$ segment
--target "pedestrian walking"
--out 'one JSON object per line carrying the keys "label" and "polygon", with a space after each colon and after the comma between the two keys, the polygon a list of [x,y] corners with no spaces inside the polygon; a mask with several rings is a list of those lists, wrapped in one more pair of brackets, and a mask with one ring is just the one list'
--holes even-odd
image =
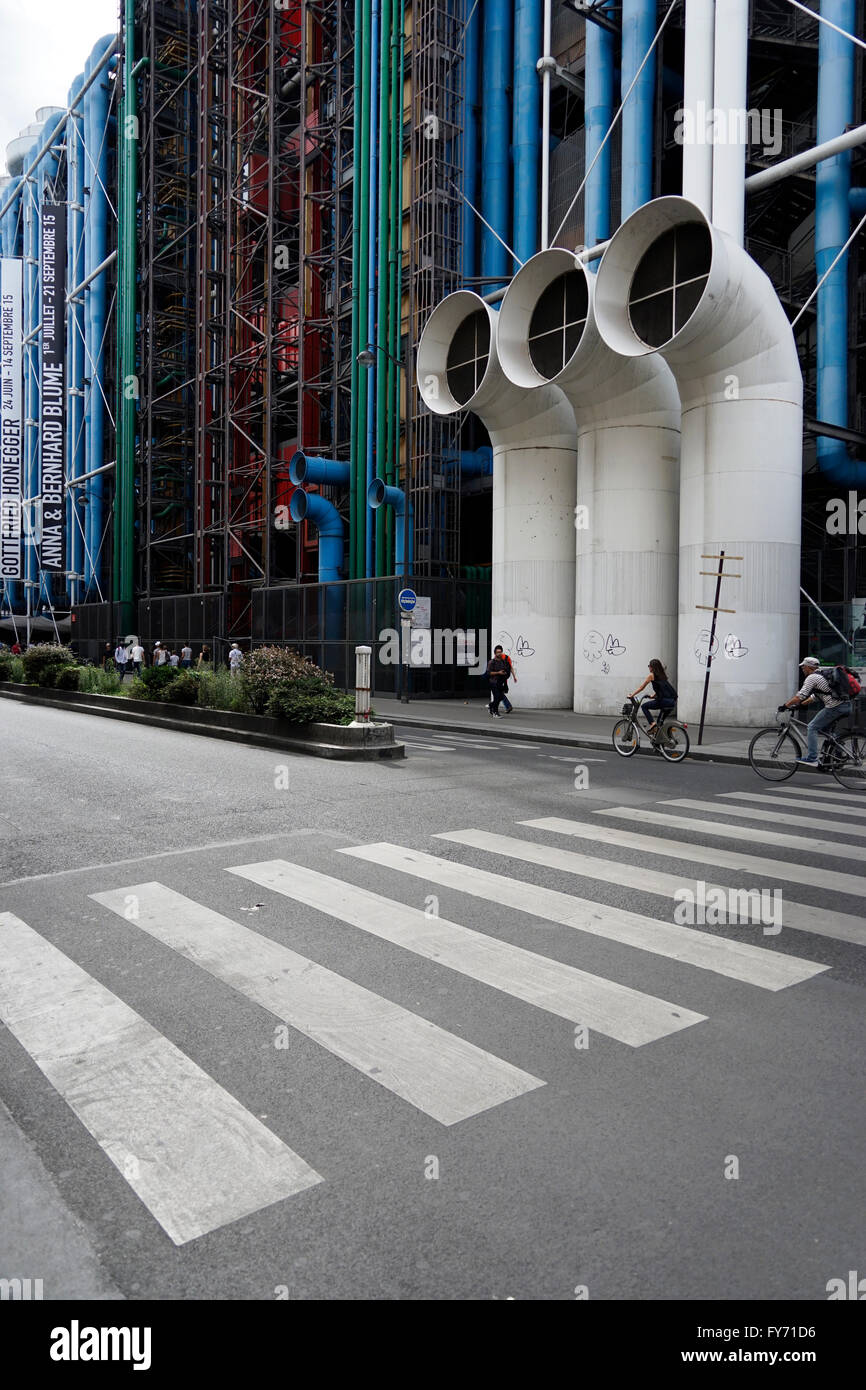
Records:
{"label": "pedestrian walking", "polygon": [[188,644],[184,644],[181,650],[180,657],[180,666],[184,669],[190,669],[192,662],[192,649]]}
{"label": "pedestrian walking", "polygon": [[230,670],[232,675],[238,675],[241,673],[243,661],[243,654],[236,642],[231,645],[228,657]]}
{"label": "pedestrian walking", "polygon": [[503,690],[501,703],[507,715],[512,712],[513,707],[508,697],[508,681],[512,681],[517,684],[517,678],[510,655],[504,652],[501,646],[496,646],[494,655],[498,653],[508,668],[508,674]]}
{"label": "pedestrian walking", "polygon": [[11,652],[13,656],[20,656],[22,650],[21,646],[17,638],[13,644],[12,643]]}
{"label": "pedestrian walking", "polygon": [[155,644],[153,666],[160,667],[166,664],[167,654],[165,647],[158,640]]}
{"label": "pedestrian walking", "polygon": [[128,652],[120,639],[114,651],[114,661],[116,671],[122,684],[127,669],[128,657]]}
{"label": "pedestrian walking", "polygon": [[200,668],[205,665],[210,664],[212,660],[210,648],[205,645],[202,648],[197,661],[197,667]]}
{"label": "pedestrian walking", "polygon": [[168,659],[172,668],[178,668],[180,659],[177,653],[171,652]]}
{"label": "pedestrian walking", "polygon": [[[490,695],[488,709],[492,717],[500,717],[499,708],[500,703],[505,699],[507,704],[508,678],[512,671],[510,659],[505,657],[502,646],[498,644],[494,649],[494,654],[488,664],[486,673],[488,682]],[[509,712],[511,707],[509,703]]]}
{"label": "pedestrian walking", "polygon": [[113,651],[110,642],[106,642],[104,648],[101,659],[101,666],[103,670],[109,671],[114,669],[113,658]]}
{"label": "pedestrian walking", "polygon": [[134,675],[139,677],[144,660],[144,649],[139,640],[137,639],[132,648],[130,654],[131,661]]}

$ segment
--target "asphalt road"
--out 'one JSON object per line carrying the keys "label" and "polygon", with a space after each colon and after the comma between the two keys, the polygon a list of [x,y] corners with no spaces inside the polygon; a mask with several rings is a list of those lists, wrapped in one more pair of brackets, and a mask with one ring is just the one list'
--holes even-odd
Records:
{"label": "asphalt road", "polygon": [[[826,1299],[826,1282],[863,1266],[864,1242],[862,1131],[866,804],[806,773],[782,790],[760,783],[749,769],[502,742],[481,725],[478,739],[411,732],[406,762],[337,764],[5,701],[0,705],[0,1168],[0,1277],[44,1278],[44,1298],[568,1300],[584,1288],[591,1299]],[[682,923],[674,894],[702,883],[768,890],[763,922]],[[781,893],[783,926],[768,906]]]}

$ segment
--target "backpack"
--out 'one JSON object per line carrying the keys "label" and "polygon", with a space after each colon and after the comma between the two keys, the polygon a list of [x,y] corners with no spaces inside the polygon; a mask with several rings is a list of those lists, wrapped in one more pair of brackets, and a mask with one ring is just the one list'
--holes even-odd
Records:
{"label": "backpack", "polygon": [[861,686],[858,678],[852,674],[844,666],[838,665],[833,668],[819,668],[819,673],[826,681],[833,696],[840,701],[846,702],[855,698],[860,694]]}

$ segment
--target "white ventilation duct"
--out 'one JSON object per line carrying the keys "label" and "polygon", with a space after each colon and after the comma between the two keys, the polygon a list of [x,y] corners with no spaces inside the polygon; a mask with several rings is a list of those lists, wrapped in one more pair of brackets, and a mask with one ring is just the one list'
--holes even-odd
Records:
{"label": "white ventilation duct", "polygon": [[682,408],[679,593],[680,597],[678,682],[681,716],[694,719],[700,708],[716,582],[700,571],[716,571],[719,552],[744,557],[725,566],[736,577],[723,582],[719,606],[735,612],[719,614],[708,717],[711,723],[742,725],[761,723],[789,691],[796,671],[799,605],[802,420],[802,378],[791,328],[770,281],[743,249],[709,223],[695,203],[668,196],[645,205],[622,225],[606,250],[597,276],[595,308],[599,330],[614,351],[639,358],[656,350],[669,362],[677,382]]}
{"label": "white ventilation duct", "polygon": [[445,417],[466,410],[476,414],[488,430],[493,448],[492,587],[492,645],[500,641],[511,653],[518,678],[521,704],[539,708],[570,708],[572,704],[574,605],[574,514],[576,483],[576,449],[573,411],[561,391],[549,385],[530,392],[515,386],[502,374],[497,351],[497,313],[473,292],[459,291],[447,297],[432,313],[418,345],[417,372],[420,395],[430,410]]}
{"label": "white ventilation duct", "polygon": [[498,336],[499,361],[510,380],[527,389],[549,382],[560,388],[574,409],[577,433],[577,472],[574,709],[583,713],[617,714],[627,693],[645,679],[649,658],[659,657],[673,675],[676,656],[680,405],[675,382],[668,365],[656,355],[639,358],[619,356],[603,341],[596,326],[593,304],[595,278],[565,250],[553,249],[532,257],[513,279],[500,308]]}

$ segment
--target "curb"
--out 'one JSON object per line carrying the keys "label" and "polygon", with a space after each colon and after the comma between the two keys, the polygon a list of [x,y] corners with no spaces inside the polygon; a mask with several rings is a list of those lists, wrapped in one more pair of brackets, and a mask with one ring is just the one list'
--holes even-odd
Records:
{"label": "curb", "polygon": [[[612,746],[610,737],[586,733],[564,734],[548,731],[531,731],[513,727],[509,729],[491,728],[486,724],[480,727],[475,724],[389,713],[388,720],[391,724],[426,730],[447,731],[488,739],[492,736],[506,740],[547,744],[555,746],[583,747],[590,749],[611,751]],[[714,753],[711,746],[704,745],[699,748],[692,745],[688,757],[695,760],[749,766],[748,754]],[[650,755],[655,751],[641,744],[637,755]]]}
{"label": "curb", "polygon": [[[29,691],[5,688],[0,684],[0,697],[37,705],[132,722],[140,725],[155,727],[254,746],[336,760],[356,761],[406,758],[406,745],[393,739],[389,742],[375,743],[326,742],[308,738],[290,738],[283,735],[202,722],[186,717],[176,717],[166,714],[92,703],[85,696],[77,700],[61,698],[66,692],[36,694]],[[348,726],[339,726],[344,738]],[[225,714],[221,710],[203,713]]]}

